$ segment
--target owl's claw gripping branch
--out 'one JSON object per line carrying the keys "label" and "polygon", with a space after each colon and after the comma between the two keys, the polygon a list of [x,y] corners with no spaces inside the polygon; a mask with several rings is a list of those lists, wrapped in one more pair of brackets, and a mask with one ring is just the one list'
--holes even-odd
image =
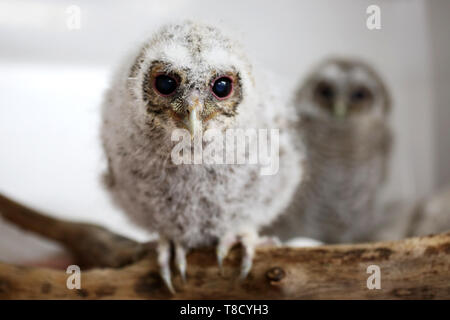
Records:
{"label": "owl's claw gripping branch", "polygon": [[179,243],[175,243],[175,263],[180,274],[182,279],[183,283],[186,283],[186,265],[187,267],[186,257],[187,251],[184,246]]}
{"label": "owl's claw gripping branch", "polygon": [[237,239],[235,235],[233,234],[226,234],[225,236],[220,239],[216,249],[217,259],[218,264],[220,271],[220,272],[223,276],[223,262],[226,257],[227,256],[230,249],[233,245],[237,243]]}
{"label": "owl's claw gripping branch", "polygon": [[276,245],[279,243],[274,240],[271,240],[269,242],[267,237],[259,237],[257,232],[253,229],[242,231],[235,234],[233,233],[229,233],[219,240],[219,243],[217,247],[217,258],[220,271],[223,276],[223,262],[231,248],[237,243],[241,243],[243,249],[240,278],[242,280],[246,278],[251,270],[256,247],[267,244],[272,245]]}
{"label": "owl's claw gripping branch", "polygon": [[255,248],[257,244],[258,240],[258,234],[253,231],[244,233],[241,237],[241,241],[243,248],[243,254],[241,266],[241,272],[240,277],[242,280],[246,278],[250,271],[251,270],[254,256]]}
{"label": "owl's claw gripping branch", "polygon": [[157,259],[160,270],[160,274],[164,282],[171,293],[174,294],[176,293],[172,284],[171,277],[170,261],[171,255],[171,245],[170,241],[164,238],[160,238],[158,242],[157,251]]}
{"label": "owl's claw gripping branch", "polygon": [[[157,259],[160,270],[160,275],[169,291],[173,294],[177,293],[176,292],[172,284],[171,271],[170,265],[172,254],[172,241],[169,240],[163,237],[158,240],[157,251]],[[176,267],[180,274],[183,283],[186,283],[186,270],[187,264],[186,259],[187,249],[181,244],[177,242],[173,242],[175,257],[174,255],[175,263]]]}

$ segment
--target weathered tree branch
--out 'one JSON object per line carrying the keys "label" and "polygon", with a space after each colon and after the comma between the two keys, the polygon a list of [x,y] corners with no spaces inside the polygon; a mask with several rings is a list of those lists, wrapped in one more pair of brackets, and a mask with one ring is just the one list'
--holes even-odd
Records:
{"label": "weathered tree branch", "polygon": [[50,217],[30,208],[24,206],[0,194],[0,214],[8,221],[22,228],[58,242],[65,246],[75,257],[78,264],[86,268],[97,267],[120,267],[131,263],[142,257],[151,248],[151,244],[142,244],[113,233],[101,227],[90,224],[69,222]]}
{"label": "weathered tree branch", "polygon": [[[69,290],[66,286],[67,275],[64,271],[11,265],[0,263],[0,299],[158,299],[165,298],[188,299],[389,299],[407,298],[414,299],[450,298],[450,233],[410,239],[399,241],[352,245],[327,246],[300,249],[284,248],[262,248],[257,251],[253,269],[248,278],[241,283],[238,279],[240,249],[233,249],[226,262],[224,275],[220,275],[213,250],[207,249],[194,251],[188,255],[188,280],[184,285],[179,275],[174,274],[174,284],[178,294],[171,296],[160,279],[154,253],[149,244],[140,244],[116,235],[103,228],[87,224],[67,222],[45,216],[0,195],[0,211],[4,218],[24,228],[60,242],[73,252],[79,265],[97,267],[82,272],[82,289]],[[370,265],[378,265],[381,270],[381,289],[369,290],[366,285],[369,275],[366,268]]]}

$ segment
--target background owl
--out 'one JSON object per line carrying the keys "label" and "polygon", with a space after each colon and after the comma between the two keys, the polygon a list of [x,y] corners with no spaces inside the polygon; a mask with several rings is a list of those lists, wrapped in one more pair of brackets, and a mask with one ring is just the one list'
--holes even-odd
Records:
{"label": "background owl", "polygon": [[306,148],[305,177],[289,209],[268,231],[276,234],[283,239],[301,236],[311,237],[329,243],[370,240],[386,221],[386,216],[379,200],[379,191],[387,173],[389,155],[391,147],[391,134],[387,119],[390,108],[389,95],[383,82],[371,67],[362,62],[348,59],[330,59],[318,66],[299,89],[294,100],[300,119],[298,126],[298,133]]}
{"label": "background owl", "polygon": [[[254,247],[258,242],[257,232],[260,227],[268,224],[286,208],[301,178],[300,155],[291,142],[287,118],[292,118],[294,113],[282,99],[270,94],[272,83],[260,81],[252,75],[252,69],[241,48],[216,28],[191,22],[164,26],[129,59],[119,71],[106,96],[103,107],[102,139],[109,166],[106,181],[114,199],[137,225],[159,234],[158,257],[163,279],[173,292],[169,268],[171,244],[175,247],[175,262],[184,279],[186,265],[185,254],[191,248],[217,244],[219,265],[231,246],[238,241],[242,243],[244,250],[241,276],[245,277],[250,270]],[[189,165],[175,165],[171,159],[171,152],[176,142],[170,140],[173,129],[188,129],[193,138],[208,129],[225,130],[231,128],[280,129],[279,150],[279,170],[276,175],[261,176],[259,165],[223,165],[207,164]],[[255,85],[260,82],[264,85],[260,91]]]}
{"label": "background owl", "polygon": [[409,222],[405,236],[422,236],[449,231],[450,229],[450,187],[447,187],[437,192],[413,205],[412,208],[408,213]]}

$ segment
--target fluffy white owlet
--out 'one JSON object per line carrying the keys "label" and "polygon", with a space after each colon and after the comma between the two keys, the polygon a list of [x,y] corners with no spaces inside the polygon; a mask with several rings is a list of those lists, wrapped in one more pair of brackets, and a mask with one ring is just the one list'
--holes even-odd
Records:
{"label": "fluffy white owlet", "polygon": [[[219,266],[232,245],[239,242],[243,245],[242,278],[250,271],[254,249],[259,242],[258,229],[272,222],[287,206],[301,178],[300,155],[291,142],[287,119],[292,118],[294,112],[290,112],[287,104],[268,93],[274,83],[262,82],[261,90],[257,89],[258,79],[253,77],[251,67],[239,46],[215,28],[190,22],[163,26],[119,71],[106,96],[103,107],[102,139],[108,162],[107,182],[114,199],[137,225],[159,234],[158,253],[161,274],[169,289],[173,291],[169,269],[172,244],[176,265],[184,280],[186,269],[185,255],[189,249],[204,246],[217,245]],[[201,164],[174,164],[172,152],[181,142],[190,159],[195,150],[190,143],[210,130],[222,133],[233,128],[248,129],[279,129],[279,136],[270,140],[269,150],[274,142],[279,142],[279,169],[275,174],[261,175],[261,163],[222,164],[212,161],[215,154],[204,154]],[[182,129],[188,134],[188,139],[172,141],[172,134]],[[199,143],[204,150],[213,143],[204,140]],[[253,136],[244,142],[247,147],[256,140]],[[219,138],[213,142],[222,145]]]}
{"label": "fluffy white owlet", "polygon": [[285,239],[296,236],[312,237],[328,243],[351,242],[370,240],[388,217],[379,202],[380,189],[386,176],[391,145],[391,132],[387,122],[390,108],[390,99],[384,83],[371,67],[362,62],[348,59],[330,59],[318,66],[299,89],[294,100],[300,118],[298,130],[306,149],[305,166],[305,176],[292,204],[287,211],[269,231]]}

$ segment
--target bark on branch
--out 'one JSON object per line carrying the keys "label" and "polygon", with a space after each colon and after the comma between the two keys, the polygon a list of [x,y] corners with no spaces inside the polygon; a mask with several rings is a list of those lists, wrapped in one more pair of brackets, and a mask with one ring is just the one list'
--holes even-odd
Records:
{"label": "bark on branch", "polygon": [[[82,267],[81,289],[69,290],[66,286],[67,275],[64,271],[11,265],[0,262],[0,299],[208,299],[394,299],[398,298],[421,299],[450,299],[450,233],[407,239],[400,241],[350,245],[323,246],[312,248],[262,248],[257,251],[252,271],[245,281],[239,281],[240,249],[235,247],[226,261],[224,275],[219,274],[214,251],[210,249],[195,250],[188,255],[188,282],[183,284],[179,275],[174,273],[174,285],[178,293],[172,297],[160,279],[154,253],[151,244],[141,244],[117,235],[103,228],[88,224],[74,223],[51,218],[0,195],[0,212],[5,219],[23,228],[60,242],[75,255],[77,263]],[[367,285],[368,265],[378,265],[381,271],[381,289],[368,290]]]}

